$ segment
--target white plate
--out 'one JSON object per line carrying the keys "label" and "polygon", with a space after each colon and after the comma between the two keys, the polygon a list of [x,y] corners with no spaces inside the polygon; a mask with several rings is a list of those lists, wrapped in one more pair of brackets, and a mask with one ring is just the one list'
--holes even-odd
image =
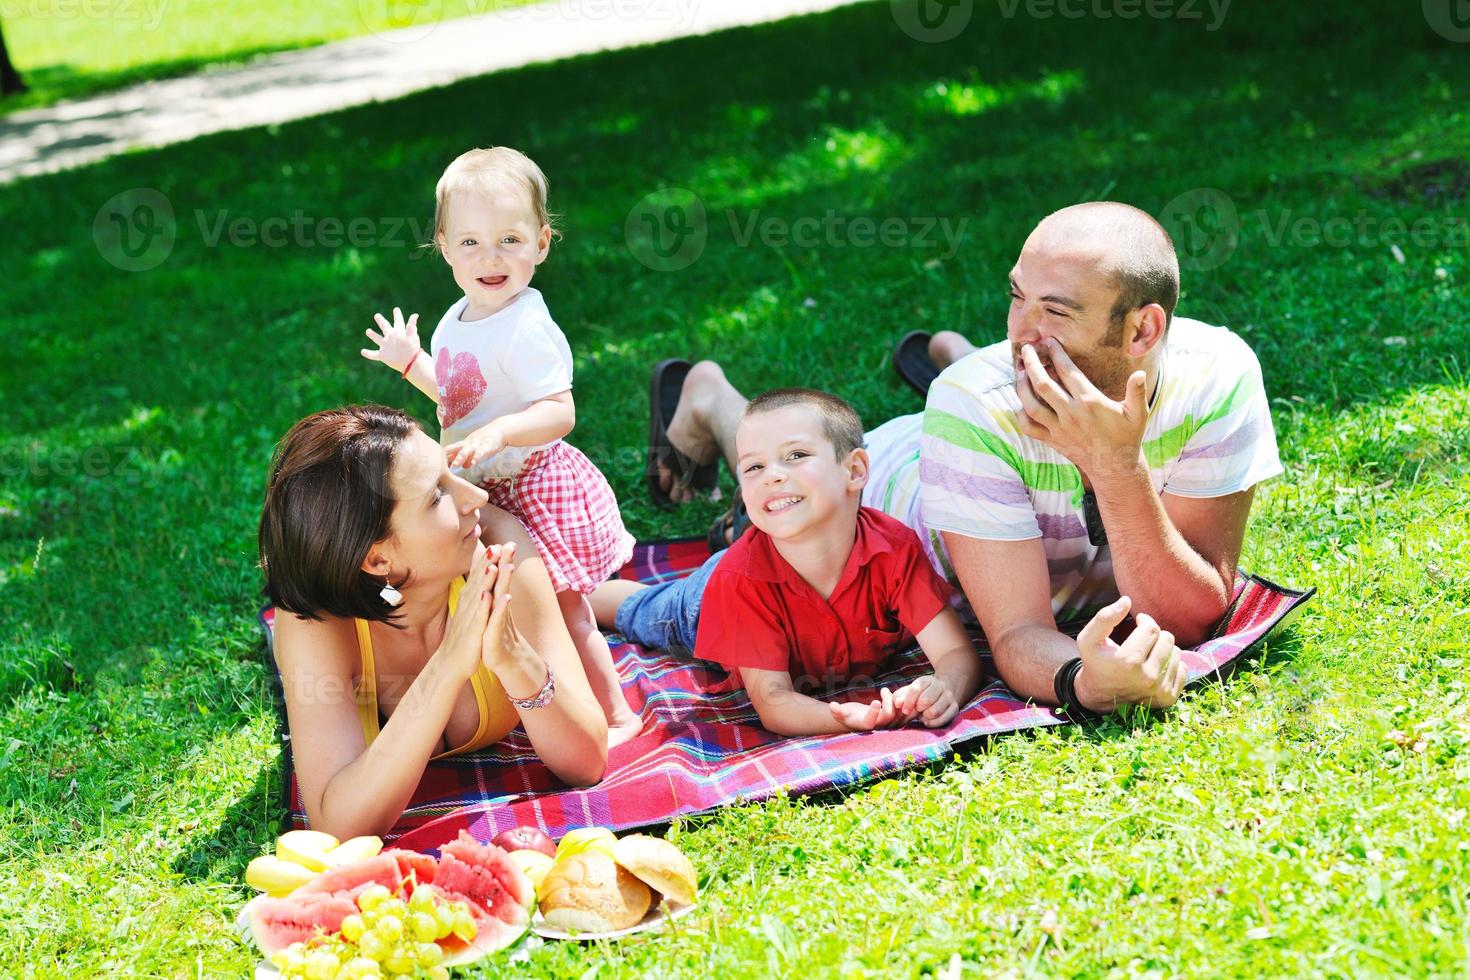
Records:
{"label": "white plate", "polygon": [[603,939],[613,939],[654,928],[666,920],[680,917],[694,908],[694,905],[681,905],[666,901],[653,908],[637,923],[624,929],[602,932],[582,933],[584,932],[571,933],[548,927],[544,923],[544,918],[539,910],[534,915],[531,928],[536,935],[554,940],[593,941]]}

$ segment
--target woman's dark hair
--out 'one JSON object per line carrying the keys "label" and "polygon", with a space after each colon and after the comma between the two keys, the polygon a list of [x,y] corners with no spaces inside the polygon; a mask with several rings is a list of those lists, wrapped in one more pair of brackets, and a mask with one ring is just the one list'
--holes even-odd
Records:
{"label": "woman's dark hair", "polygon": [[265,593],[274,606],[315,621],[325,615],[393,623],[394,610],[379,594],[384,583],[360,569],[372,545],[388,537],[391,514],[396,501],[390,483],[398,448],[420,425],[400,410],[377,405],[355,405],[310,415],[295,424],[280,443],[274,456],[259,531],[260,565],[265,574]]}

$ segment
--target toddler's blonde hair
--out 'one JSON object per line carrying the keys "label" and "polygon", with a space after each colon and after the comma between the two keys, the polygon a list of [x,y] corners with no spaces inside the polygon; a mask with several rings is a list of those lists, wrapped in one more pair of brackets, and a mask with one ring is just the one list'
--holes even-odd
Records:
{"label": "toddler's blonde hair", "polygon": [[509,147],[475,148],[462,154],[449,165],[441,176],[436,187],[434,241],[435,247],[446,230],[449,196],[458,191],[488,193],[507,185],[526,192],[538,225],[551,227],[553,236],[559,239],[560,233],[547,206],[548,180],[537,164],[521,152]]}

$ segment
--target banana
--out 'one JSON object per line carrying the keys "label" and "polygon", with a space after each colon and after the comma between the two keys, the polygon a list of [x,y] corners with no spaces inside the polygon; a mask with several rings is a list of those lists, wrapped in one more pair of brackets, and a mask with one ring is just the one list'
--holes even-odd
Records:
{"label": "banana", "polygon": [[376,856],[383,849],[383,842],[378,836],[361,836],[350,839],[327,851],[325,857],[327,864],[333,867],[342,866]]}
{"label": "banana", "polygon": [[328,834],[316,831],[305,830],[289,831],[279,837],[276,846],[276,856],[283,860],[294,862],[316,872],[324,871],[328,866],[327,853],[339,845],[338,839]]}
{"label": "banana", "polygon": [[316,877],[317,873],[295,862],[282,859],[273,855],[263,855],[252,860],[247,867],[245,877],[247,884],[274,897],[282,897]]}

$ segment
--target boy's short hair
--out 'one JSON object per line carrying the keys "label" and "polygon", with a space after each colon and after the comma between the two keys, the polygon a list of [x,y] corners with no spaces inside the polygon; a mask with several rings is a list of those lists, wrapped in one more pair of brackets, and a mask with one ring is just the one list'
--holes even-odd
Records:
{"label": "boy's short hair", "polygon": [[805,408],[819,417],[823,434],[832,446],[838,460],[844,459],[848,454],[864,446],[864,428],[860,417],[850,404],[841,398],[828,392],[806,388],[783,388],[766,392],[748,403],[741,419],[757,414],[793,406]]}
{"label": "boy's short hair", "polygon": [[447,217],[447,203],[451,194],[458,191],[488,192],[501,187],[509,186],[527,193],[538,226],[551,226],[554,237],[560,237],[547,204],[549,185],[547,178],[537,164],[524,154],[510,147],[475,148],[460,155],[445,170],[436,185],[434,239],[436,243],[445,232]]}

